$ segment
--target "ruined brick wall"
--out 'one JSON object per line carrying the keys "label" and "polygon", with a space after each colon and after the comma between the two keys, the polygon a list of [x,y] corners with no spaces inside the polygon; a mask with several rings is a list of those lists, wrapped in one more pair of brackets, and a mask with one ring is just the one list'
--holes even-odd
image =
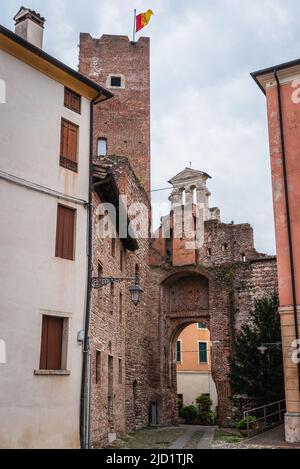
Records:
{"label": "ruined brick wall", "polygon": [[[107,138],[108,148],[108,155],[115,155],[128,157],[136,175],[148,193],[150,189],[150,64],[149,53],[150,43],[149,38],[141,37],[137,43],[132,43],[127,36],[104,35],[99,39],[94,39],[89,34],[81,33],[80,38],[80,72],[101,85],[110,89],[115,94],[114,98],[107,101],[96,107],[95,118],[95,133],[94,150],[96,154],[96,140],[101,137]],[[123,77],[125,87],[111,88],[108,79],[110,74]]]}
{"label": "ruined brick wall", "polygon": [[236,267],[232,285],[233,285],[234,324],[236,330],[239,330],[242,324],[249,321],[250,312],[253,311],[255,300],[259,299],[267,295],[271,295],[278,292],[278,285],[277,264],[276,257],[265,257],[267,258],[254,259],[244,263],[239,263]]}
{"label": "ruined brick wall", "polygon": [[[231,393],[229,377],[229,358],[232,352],[232,339],[243,322],[249,322],[250,314],[254,307],[255,300],[277,291],[277,271],[276,258],[257,253],[254,247],[253,230],[249,224],[231,225],[224,224],[217,220],[204,222],[204,244],[196,254],[196,260],[180,266],[173,263],[174,259],[184,258],[184,253],[168,253],[166,248],[171,243],[161,238],[152,241],[150,258],[151,266],[151,309],[152,325],[151,330],[152,354],[160,349],[159,370],[151,370],[151,381],[161,389],[160,417],[166,425],[176,421],[177,408],[176,397],[176,367],[174,363],[171,349],[176,341],[172,333],[193,322],[204,322],[210,330],[212,341],[216,341],[212,348],[212,375],[217,388],[219,404],[218,410],[220,424],[228,424],[231,416]],[[203,278],[207,279],[209,287],[209,304],[203,288]],[[173,243],[173,248],[185,249],[183,238],[180,243]],[[170,276],[171,286],[166,289],[165,280]],[[191,260],[191,256],[185,258]]]}
{"label": "ruined brick wall", "polygon": [[[128,296],[126,283],[112,286],[108,285],[98,290],[92,290],[92,305],[90,335],[92,367],[92,396],[91,425],[92,443],[96,448],[108,443],[108,433],[116,433],[121,436],[126,430],[125,407],[125,339],[126,317],[126,297]],[[112,242],[110,238],[101,239],[97,234],[97,208],[100,201],[95,193],[93,197],[94,216],[93,276],[101,275],[105,277],[121,277],[127,275],[126,255],[119,239],[116,239],[115,258],[112,254]],[[109,396],[109,357],[113,357],[113,396]],[[96,382],[96,362],[97,350],[101,353],[100,359],[99,382]],[[123,315],[120,314],[120,292],[123,296]],[[119,359],[122,363],[122,379],[119,379]],[[121,267],[121,252],[123,256],[123,271]],[[112,409],[110,405],[109,398],[112,399]]]}
{"label": "ruined brick wall", "polygon": [[[127,310],[125,334],[125,348],[126,380],[125,399],[126,427],[127,431],[147,426],[149,422],[148,374],[149,366],[149,346],[150,342],[149,331],[150,318],[149,313],[149,306],[150,292],[148,287],[150,274],[150,269],[148,264],[149,256],[149,238],[151,209],[147,194],[137,181],[127,159],[119,157],[109,159],[114,162],[113,173],[121,194],[126,195],[128,205],[133,211],[129,213],[129,217],[138,231],[139,227],[138,241],[139,249],[133,253],[128,252],[126,261],[127,275],[133,277],[137,265],[141,285],[144,291],[141,303],[137,306],[133,305],[128,295],[126,298]],[[139,203],[148,210],[146,216],[140,210]],[[137,204],[133,208],[132,204]]]}
{"label": "ruined brick wall", "polygon": [[247,259],[257,254],[254,248],[253,229],[250,224],[225,224],[218,221],[207,221],[204,225],[204,243],[198,254],[198,263],[207,266],[211,266],[241,261],[243,256]]}
{"label": "ruined brick wall", "polygon": [[[148,265],[149,245],[149,238],[138,240],[138,249],[134,252],[125,251],[120,238],[116,239],[113,253],[111,238],[99,238],[97,224],[99,220],[97,209],[100,199],[95,193],[93,198],[94,214],[93,267],[95,277],[100,274],[105,277],[134,277],[137,265],[139,270],[140,282],[145,291],[141,304],[136,307],[132,303],[128,289],[134,281],[116,284],[112,287],[108,285],[99,290],[92,290],[92,308],[90,333],[91,337],[92,379],[92,404],[91,421],[92,442],[93,446],[100,447],[108,443],[108,433],[116,433],[118,437],[134,429],[143,427],[148,424],[148,362],[149,332],[148,297],[149,269]],[[126,194],[129,206],[134,202],[143,202],[149,209],[149,201],[146,193],[139,185],[126,158],[109,158],[106,162],[110,164],[114,179],[121,194]],[[97,351],[101,353],[100,380],[97,384],[97,365],[96,361]],[[109,380],[109,363],[113,364],[112,381]]]}

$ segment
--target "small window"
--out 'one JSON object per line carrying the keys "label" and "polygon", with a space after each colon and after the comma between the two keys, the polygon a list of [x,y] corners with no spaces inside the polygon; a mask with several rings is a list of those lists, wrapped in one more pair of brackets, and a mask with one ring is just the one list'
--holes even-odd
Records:
{"label": "small window", "polygon": [[207,253],[208,257],[211,257],[212,255],[212,249],[210,248],[209,247]]}
{"label": "small window", "polygon": [[122,384],[123,382],[123,374],[122,359],[119,359],[119,384]]}
{"label": "small window", "polygon": [[120,268],[121,272],[123,272],[124,264],[123,253],[123,249],[121,244],[120,246]]}
{"label": "small window", "polygon": [[97,350],[96,353],[96,384],[101,384],[101,352]]}
{"label": "small window", "polygon": [[65,88],[64,99],[64,106],[68,108],[77,113],[81,114],[81,96],[67,88]]}
{"label": "small window", "polygon": [[61,125],[61,138],[60,161],[60,166],[61,166],[72,171],[77,172],[78,168],[77,158],[78,154],[78,148],[79,128],[78,126],[62,118]]}
{"label": "small window", "polygon": [[111,240],[111,253],[112,257],[115,257],[116,255],[116,239],[114,236]]}
{"label": "small window", "polygon": [[74,252],[75,250],[75,220],[76,210],[70,208],[62,205],[58,205],[57,214],[56,244],[55,257],[73,261],[75,258]]}
{"label": "small window", "polygon": [[121,87],[122,83],[121,77],[119,76],[111,76],[111,86],[114,87]]}
{"label": "small window", "polygon": [[207,329],[205,324],[203,323],[198,323],[197,328],[203,330]]}
{"label": "small window", "polygon": [[228,244],[226,243],[224,243],[222,247],[222,251],[225,252],[228,250]]}
{"label": "small window", "polygon": [[110,314],[113,315],[114,313],[115,296],[115,285],[112,281],[110,284]]}
{"label": "small window", "polygon": [[107,154],[107,139],[105,138],[99,138],[97,144],[97,156],[100,157],[105,157]]}
{"label": "small window", "polygon": [[207,345],[207,343],[205,342],[199,342],[199,363],[208,363]]}
{"label": "small window", "polygon": [[243,253],[241,255],[241,262],[244,262],[244,264],[247,260],[246,255],[247,254]]}
{"label": "small window", "polygon": [[123,316],[123,296],[122,292],[120,292],[119,297],[119,318],[120,324],[122,324]]}
{"label": "small window", "polygon": [[177,363],[181,363],[182,361],[182,343],[179,339],[179,341],[177,341],[176,348],[176,361]]}
{"label": "small window", "polygon": [[40,358],[40,370],[62,370],[63,335],[64,329],[64,318],[48,316],[43,316],[42,323],[41,349]]}

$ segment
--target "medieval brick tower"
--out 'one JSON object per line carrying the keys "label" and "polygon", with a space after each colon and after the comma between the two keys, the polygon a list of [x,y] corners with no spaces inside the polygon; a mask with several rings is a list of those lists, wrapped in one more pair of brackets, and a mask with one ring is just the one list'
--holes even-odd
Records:
{"label": "medieval brick tower", "polygon": [[95,135],[94,150],[97,156],[115,155],[128,157],[135,174],[145,189],[149,194],[150,188],[150,66],[149,53],[150,47],[149,38],[143,37],[133,44],[127,36],[104,35],[99,39],[92,38],[90,34],[82,33],[80,37],[80,72],[102,85],[114,93],[115,97],[95,111]]}

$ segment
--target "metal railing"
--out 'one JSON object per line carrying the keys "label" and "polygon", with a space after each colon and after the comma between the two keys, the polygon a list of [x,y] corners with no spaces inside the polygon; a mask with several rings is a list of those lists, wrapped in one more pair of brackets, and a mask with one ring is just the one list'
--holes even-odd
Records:
{"label": "metal railing", "polygon": [[263,424],[263,428],[266,428],[271,425],[279,425],[283,422],[284,418],[284,414],[286,413],[286,400],[281,400],[270,404],[252,409],[247,411],[243,412],[243,417],[247,423],[247,436],[250,436],[251,424],[249,421],[249,417],[256,417],[256,422],[260,422]]}

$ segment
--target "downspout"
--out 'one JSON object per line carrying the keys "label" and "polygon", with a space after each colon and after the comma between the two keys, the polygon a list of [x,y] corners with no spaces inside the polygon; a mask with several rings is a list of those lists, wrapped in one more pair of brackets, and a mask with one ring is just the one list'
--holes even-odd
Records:
{"label": "downspout", "polygon": [[[278,106],[279,112],[280,133],[281,141],[282,158],[284,181],[285,198],[286,208],[287,222],[288,234],[289,246],[290,268],[291,277],[292,285],[293,309],[294,316],[295,336],[298,345],[299,343],[299,326],[297,310],[297,298],[296,289],[295,270],[294,259],[293,244],[293,240],[290,216],[290,207],[288,187],[288,182],[286,160],[285,142],[284,131],[283,118],[282,103],[280,83],[277,73],[277,71],[275,68],[274,73],[277,85]],[[300,394],[300,361],[298,364],[298,380],[299,396]]]}
{"label": "downspout", "polygon": [[87,260],[88,264],[87,269],[87,281],[86,304],[84,328],[83,357],[81,389],[80,412],[80,431],[81,449],[90,449],[90,421],[91,399],[91,384],[90,361],[90,354],[89,331],[90,325],[91,303],[92,278],[93,270],[93,206],[92,202],[93,190],[93,135],[94,137],[93,126],[94,121],[93,114],[93,110],[95,103],[101,95],[101,92],[90,102],[90,140],[89,163],[89,190],[88,213],[88,217]]}

